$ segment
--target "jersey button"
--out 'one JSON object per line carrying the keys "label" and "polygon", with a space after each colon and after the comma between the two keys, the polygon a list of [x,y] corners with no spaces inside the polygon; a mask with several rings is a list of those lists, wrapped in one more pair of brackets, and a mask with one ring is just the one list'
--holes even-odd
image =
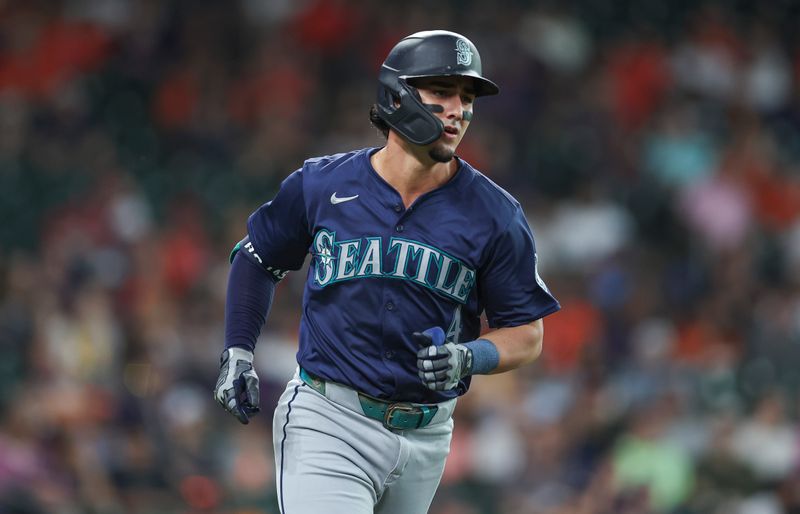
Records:
{"label": "jersey button", "polygon": [[396,226],[396,231],[399,232],[403,232],[404,228],[405,227],[401,224]]}
{"label": "jersey button", "polygon": [[400,204],[396,204],[394,207],[395,212],[399,213],[403,210]]}
{"label": "jersey button", "polygon": [[386,305],[386,309],[389,311],[393,311],[395,309],[395,305],[391,302],[388,302]]}
{"label": "jersey button", "polygon": [[395,353],[395,352],[391,350],[388,350],[384,352],[384,357],[388,359],[392,359],[394,357]]}

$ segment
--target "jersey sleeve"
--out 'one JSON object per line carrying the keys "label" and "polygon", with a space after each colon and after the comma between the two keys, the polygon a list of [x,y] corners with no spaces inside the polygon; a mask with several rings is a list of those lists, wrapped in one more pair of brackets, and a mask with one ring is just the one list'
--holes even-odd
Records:
{"label": "jersey sleeve", "polygon": [[275,197],[260,207],[249,217],[247,225],[251,256],[270,272],[277,276],[281,276],[290,270],[298,270],[302,265],[309,248],[311,240],[303,190],[303,181],[302,170],[297,170],[285,179]]}
{"label": "jersey sleeve", "polygon": [[538,273],[535,240],[522,210],[518,207],[506,229],[497,235],[492,246],[487,263],[481,268],[478,284],[481,302],[484,307],[490,327],[495,328],[516,326],[531,322],[559,310],[561,306],[551,293]]}

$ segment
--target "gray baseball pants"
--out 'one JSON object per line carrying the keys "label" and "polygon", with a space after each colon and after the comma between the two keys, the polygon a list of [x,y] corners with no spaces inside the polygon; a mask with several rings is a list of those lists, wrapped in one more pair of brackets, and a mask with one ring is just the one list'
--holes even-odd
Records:
{"label": "gray baseball pants", "polygon": [[453,426],[452,415],[456,400],[442,404],[430,425],[419,429],[407,430],[388,430],[380,421],[365,416],[360,409],[356,392],[344,386],[328,383],[324,396],[304,383],[296,373],[279,400],[273,419],[273,440],[276,465],[276,484],[281,514],[423,514],[427,512],[440,481],[449,450]]}

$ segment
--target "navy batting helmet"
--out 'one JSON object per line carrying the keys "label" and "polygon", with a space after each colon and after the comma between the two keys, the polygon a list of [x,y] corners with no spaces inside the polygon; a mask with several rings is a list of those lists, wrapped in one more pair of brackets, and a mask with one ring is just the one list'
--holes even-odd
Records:
{"label": "navy batting helmet", "polygon": [[443,123],[430,112],[438,107],[423,104],[416,89],[408,84],[408,79],[449,76],[473,77],[476,96],[494,95],[499,92],[498,86],[483,76],[480,56],[474,44],[464,36],[450,31],[435,30],[418,32],[404,38],[389,53],[380,70],[377,100],[377,114],[387,124],[412,143],[420,145],[428,144],[438,139],[443,132]]}

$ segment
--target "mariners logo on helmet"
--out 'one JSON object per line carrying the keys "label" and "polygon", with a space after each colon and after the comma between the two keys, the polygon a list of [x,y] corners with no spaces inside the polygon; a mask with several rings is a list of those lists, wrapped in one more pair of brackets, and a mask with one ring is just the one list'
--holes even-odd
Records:
{"label": "mariners logo on helmet", "polygon": [[457,64],[467,66],[471,65],[472,61],[473,54],[467,41],[463,39],[458,39],[456,43],[457,60]]}

